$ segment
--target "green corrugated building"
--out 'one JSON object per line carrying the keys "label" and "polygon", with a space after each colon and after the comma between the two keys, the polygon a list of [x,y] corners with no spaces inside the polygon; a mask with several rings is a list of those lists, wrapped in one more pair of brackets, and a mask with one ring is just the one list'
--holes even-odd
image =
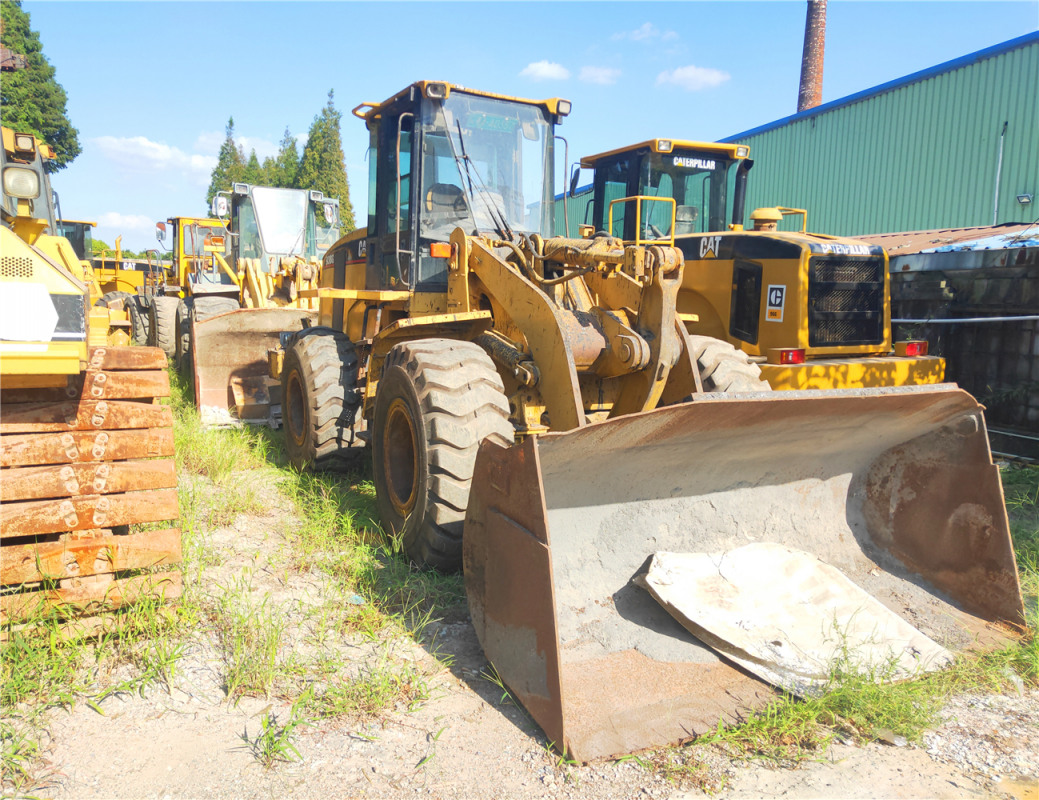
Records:
{"label": "green corrugated building", "polygon": [[750,145],[755,168],[750,172],[747,209],[780,205],[807,209],[809,229],[837,235],[974,226],[1034,220],[1039,216],[1039,34],[1035,32],[724,139]]}
{"label": "green corrugated building", "polygon": [[[1039,217],[1039,31],[997,45],[724,139],[750,146],[755,165],[750,173],[746,212],[765,205],[807,208],[809,229],[835,235],[859,235],[884,232],[963,227],[1032,221]],[[587,219],[592,187],[586,186],[567,202],[571,236]],[[562,195],[556,201],[557,234],[564,233]],[[798,217],[787,218],[781,227],[795,229]],[[680,138],[695,138],[695,131],[673,131]]]}

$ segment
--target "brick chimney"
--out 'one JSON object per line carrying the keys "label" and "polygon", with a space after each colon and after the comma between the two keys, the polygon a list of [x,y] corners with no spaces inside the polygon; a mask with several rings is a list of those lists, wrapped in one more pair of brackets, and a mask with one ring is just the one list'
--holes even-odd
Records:
{"label": "brick chimney", "polygon": [[822,94],[827,0],[808,0],[797,111],[800,112],[820,105]]}

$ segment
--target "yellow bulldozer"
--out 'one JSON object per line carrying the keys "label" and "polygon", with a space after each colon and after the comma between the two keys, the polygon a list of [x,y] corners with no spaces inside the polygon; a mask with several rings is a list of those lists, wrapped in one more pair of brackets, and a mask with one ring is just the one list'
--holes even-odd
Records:
{"label": "yellow bulldozer", "polygon": [[110,309],[92,305],[91,274],[65,238],[57,235],[50,184],[44,165],[50,150],[32,135],[3,128],[3,200],[0,233],[0,545],[0,625],[4,629],[46,611],[74,616],[131,602],[146,594],[176,597],[181,587],[180,574],[169,570],[180,558],[180,534],[176,528],[133,529],[136,524],[162,522],[178,517],[171,411],[157,400],[170,392],[163,353],[149,348],[116,346],[112,343]]}
{"label": "yellow bulldozer", "polygon": [[[525,100],[429,81],[412,84],[389,99],[353,109],[370,130],[369,226],[340,239],[323,257],[317,325],[285,333],[270,354],[270,373],[280,379],[287,452],[297,466],[340,469],[369,449],[382,526],[419,566],[463,570],[472,620],[487,658],[558,749],[582,761],[687,738],[765,703],[773,686],[802,685],[826,666],[826,634],[868,631],[850,644],[858,652],[871,630],[882,659],[894,655],[906,671],[944,664],[948,652],[1023,620],[1022,601],[997,467],[991,461],[981,406],[950,384],[818,391],[723,391],[711,375],[747,368],[749,356],[720,339],[690,334],[680,306],[686,266],[681,249],[663,244],[634,244],[609,236],[553,237],[555,128],[571,110],[566,99]],[[820,654],[809,666],[767,648],[803,653],[805,640]],[[747,600],[747,582],[769,594],[766,602]]]}
{"label": "yellow bulldozer", "polygon": [[[175,358],[182,370],[192,375],[197,405],[204,425],[223,426],[245,423],[280,425],[279,386],[269,378],[267,351],[277,345],[280,332],[299,329],[312,322],[318,303],[310,294],[316,287],[322,256],[339,236],[338,199],[325,197],[318,191],[235,184],[230,192],[219,192],[212,203],[215,220],[173,219],[176,283],[153,301],[155,343],[169,348],[171,327]],[[166,225],[157,224],[161,242]]]}
{"label": "yellow bulldozer", "polygon": [[[918,385],[940,382],[944,376],[944,359],[927,355],[926,341],[892,342],[888,264],[884,249],[854,240],[807,232],[807,211],[783,207],[755,209],[750,215],[754,230],[744,230],[746,187],[752,163],[748,146],[658,138],[582,158],[579,166],[595,170],[589,213],[592,230],[608,231],[627,241],[642,244],[670,244],[683,250],[685,269],[677,310],[690,333],[730,343],[748,354],[756,367],[724,378],[746,388],[763,378],[776,390]],[[778,230],[784,216],[801,217],[800,231]],[[572,196],[580,174],[575,171],[571,185]]]}

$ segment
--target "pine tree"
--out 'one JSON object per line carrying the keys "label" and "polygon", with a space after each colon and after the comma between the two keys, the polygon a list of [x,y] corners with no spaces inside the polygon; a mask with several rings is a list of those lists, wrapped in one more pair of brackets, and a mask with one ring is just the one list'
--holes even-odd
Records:
{"label": "pine tree", "polygon": [[270,181],[269,185],[286,188],[291,188],[295,187],[296,176],[299,169],[300,159],[295,138],[287,126],[277,156],[273,159],[268,175]]}
{"label": "pine tree", "polygon": [[329,90],[327,104],[315,118],[308,135],[308,139],[303,151],[295,182],[295,187],[309,190],[316,189],[322,191],[325,196],[339,199],[340,209],[340,233],[347,233],[355,229],[354,213],[349,198],[349,185],[346,172],[340,133],[341,112],[335,110],[333,92]]}
{"label": "pine tree", "polygon": [[257,185],[267,185],[261,164],[256,153],[255,149],[252,149],[248,160],[245,166],[244,176],[243,180],[247,183]]}
{"label": "pine tree", "polygon": [[211,174],[211,179],[206,198],[207,208],[211,206],[212,201],[218,191],[229,191],[233,183],[246,181],[246,175],[247,167],[243,150],[234,142],[234,120],[230,117],[225,132],[225,139],[219,151],[218,161]]}
{"label": "pine tree", "polygon": [[32,133],[55,150],[55,158],[47,163],[48,171],[56,171],[65,167],[81,152],[77,129],[72,126],[67,116],[67,96],[63,88],[55,79],[55,70],[44,55],[38,32],[31,30],[29,14],[22,9],[20,0],[2,0],[2,34],[0,38],[3,46],[25,59],[26,68],[5,73],[0,86],[0,112],[4,125],[19,132]]}

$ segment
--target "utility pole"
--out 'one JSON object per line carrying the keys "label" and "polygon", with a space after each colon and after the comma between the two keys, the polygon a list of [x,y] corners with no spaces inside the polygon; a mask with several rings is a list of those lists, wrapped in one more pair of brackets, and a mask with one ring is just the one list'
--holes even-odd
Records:
{"label": "utility pole", "polygon": [[823,75],[827,0],[808,0],[797,110],[799,112],[821,105]]}

